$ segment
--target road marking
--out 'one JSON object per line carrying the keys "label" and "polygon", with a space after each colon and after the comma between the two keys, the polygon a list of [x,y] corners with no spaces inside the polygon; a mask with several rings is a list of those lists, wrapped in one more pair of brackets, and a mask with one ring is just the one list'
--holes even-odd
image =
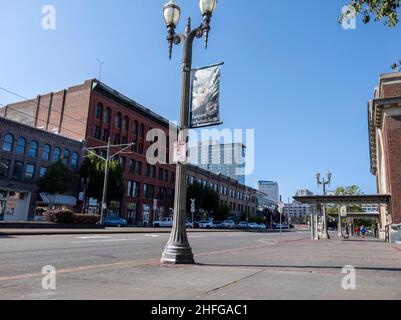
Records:
{"label": "road marking", "polygon": [[85,236],[81,237],[77,237],[77,239],[89,240],[92,239],[99,239],[112,238],[112,236]]}
{"label": "road marking", "polygon": [[148,234],[146,235],[144,236],[146,237],[157,238],[160,236],[158,235],[154,235]]}
{"label": "road marking", "polygon": [[77,244],[86,243],[96,243],[113,242],[117,242],[130,241],[134,241],[137,239],[105,239],[103,240],[87,240],[77,241],[73,241],[71,242]]}

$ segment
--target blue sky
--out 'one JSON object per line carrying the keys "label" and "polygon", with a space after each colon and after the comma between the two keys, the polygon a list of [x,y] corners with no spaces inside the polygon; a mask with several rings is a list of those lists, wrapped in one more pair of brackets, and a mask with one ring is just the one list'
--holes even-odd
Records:
{"label": "blue sky", "polygon": [[[336,21],[346,0],[257,1],[220,0],[212,22],[209,50],[204,52],[201,40],[194,47],[194,67],[224,61],[221,99],[222,119],[226,128],[256,129],[255,173],[247,178],[248,184],[253,185],[258,180],[278,180],[284,199],[303,187],[317,191],[314,175],[316,170],[333,172],[333,186],[357,184],[367,193],[376,192],[375,180],[369,171],[369,153],[367,129],[367,101],[371,98],[380,73],[390,72],[389,66],[401,57],[400,28],[387,28],[381,22],[364,25],[358,19],[357,30],[343,30]],[[97,57],[105,61],[102,81],[171,120],[179,118],[181,48],[175,47],[172,62],[168,60],[165,28],[162,17],[162,7],[166,0],[120,0],[112,1],[90,0],[45,0],[0,0],[0,85],[28,97],[76,84],[98,75]],[[42,7],[48,4],[54,5],[57,11],[57,30],[47,32],[41,28]],[[201,20],[196,0],[181,0],[182,18],[178,28],[184,31],[186,16],[191,15],[194,24]],[[4,104],[18,100],[15,96],[0,91],[0,103]]]}

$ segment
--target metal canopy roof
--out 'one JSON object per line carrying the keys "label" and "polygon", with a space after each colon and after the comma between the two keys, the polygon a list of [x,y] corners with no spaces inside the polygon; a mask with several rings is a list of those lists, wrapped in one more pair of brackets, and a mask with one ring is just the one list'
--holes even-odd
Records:
{"label": "metal canopy roof", "polygon": [[352,195],[350,196],[299,196],[293,197],[295,201],[306,204],[338,204],[342,205],[351,204],[383,204],[388,205],[391,201],[391,195]]}

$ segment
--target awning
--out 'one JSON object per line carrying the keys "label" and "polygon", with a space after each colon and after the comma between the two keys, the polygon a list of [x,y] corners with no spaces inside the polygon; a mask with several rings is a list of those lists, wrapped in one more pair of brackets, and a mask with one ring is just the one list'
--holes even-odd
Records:
{"label": "awning", "polygon": [[[73,196],[63,195],[56,195],[53,200],[53,204],[55,205],[59,205],[76,206],[77,200],[77,198]],[[42,200],[41,202],[45,204],[50,204],[50,200],[47,194],[43,193],[40,193],[39,195]]]}

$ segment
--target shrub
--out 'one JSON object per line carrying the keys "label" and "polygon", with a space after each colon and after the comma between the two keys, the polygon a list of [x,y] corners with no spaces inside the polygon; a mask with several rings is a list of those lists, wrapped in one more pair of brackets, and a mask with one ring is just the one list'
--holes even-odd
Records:
{"label": "shrub", "polygon": [[58,223],[67,224],[73,223],[73,212],[69,210],[54,210],[50,211],[45,212],[45,216],[48,222]]}
{"label": "shrub", "polygon": [[48,222],[64,224],[74,224],[93,225],[100,221],[100,217],[99,215],[91,214],[74,214],[72,211],[68,210],[53,210],[45,213],[45,216]]}
{"label": "shrub", "polygon": [[81,224],[86,225],[95,224],[100,221],[100,216],[95,214],[74,214],[73,217],[73,223],[76,224]]}

